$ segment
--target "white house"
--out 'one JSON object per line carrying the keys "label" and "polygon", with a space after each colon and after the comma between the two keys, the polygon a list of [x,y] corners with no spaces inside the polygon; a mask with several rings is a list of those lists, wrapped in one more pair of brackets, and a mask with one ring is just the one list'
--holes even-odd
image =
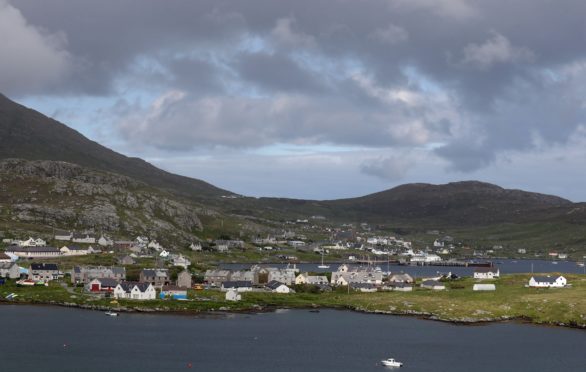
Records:
{"label": "white house", "polygon": [[201,243],[197,242],[199,243],[191,243],[190,247],[189,248],[194,251],[202,251],[203,248],[202,247]]}
{"label": "white house", "polygon": [[239,292],[245,292],[252,291],[252,282],[248,281],[227,281],[222,283],[221,287],[221,291],[226,292],[230,290],[235,290]]}
{"label": "white house", "polygon": [[163,258],[167,258],[168,257],[170,253],[167,251],[163,249],[160,253],[159,256]]}
{"label": "white house", "polygon": [[530,278],[529,283],[529,287],[542,288],[561,288],[567,285],[567,281],[565,277],[561,276],[555,277],[545,276],[547,277],[539,276],[535,276]]}
{"label": "white house", "polygon": [[96,239],[93,235],[87,234],[83,234],[75,233],[72,238],[71,240],[75,243],[91,244],[95,244],[96,243]]}
{"label": "white house", "polygon": [[54,239],[60,241],[71,241],[73,235],[72,233],[68,231],[59,230],[55,232]]}
{"label": "white house", "polygon": [[240,301],[242,298],[241,294],[236,290],[231,290],[233,289],[226,291],[225,299],[228,301]]}
{"label": "white house", "polygon": [[47,243],[42,239],[38,238],[39,239],[35,239],[31,237],[30,236],[28,240],[20,241],[19,240],[18,245],[22,247],[42,247],[46,246]]}
{"label": "white house", "polygon": [[175,266],[182,267],[185,269],[189,266],[191,265],[191,261],[187,258],[182,255],[179,255],[173,259],[173,265]]}
{"label": "white house", "polygon": [[500,270],[497,268],[486,268],[483,267],[475,269],[474,274],[474,278],[477,279],[492,279],[500,277]]}
{"label": "white house", "polygon": [[88,249],[89,248],[70,245],[71,246],[63,246],[60,250],[61,254],[65,256],[73,256],[86,255],[90,253]]}
{"label": "white house", "polygon": [[473,291],[495,291],[496,289],[496,288],[495,284],[482,284],[478,283],[473,285]]}
{"label": "white house", "polygon": [[163,249],[162,245],[157,242],[157,241],[154,240],[150,242],[147,247],[150,248],[155,249],[153,250],[159,251]]}
{"label": "white house", "polygon": [[318,285],[329,284],[328,278],[325,276],[314,276],[310,275],[307,273],[303,273],[298,275],[295,279],[295,284],[300,285],[305,284],[314,285]]}
{"label": "white house", "polygon": [[123,282],[118,284],[114,290],[113,294],[115,298],[120,299],[147,300],[154,300],[156,297],[156,291],[154,287],[150,283],[136,282]]}
{"label": "white house", "polygon": [[115,245],[114,244],[113,240],[102,235],[99,239],[98,238],[97,244],[103,247],[111,246]]}
{"label": "white house", "polygon": [[287,294],[292,292],[292,289],[290,288],[286,285],[282,283],[275,280],[268,282],[266,285],[267,288],[271,290],[271,292],[276,293]]}

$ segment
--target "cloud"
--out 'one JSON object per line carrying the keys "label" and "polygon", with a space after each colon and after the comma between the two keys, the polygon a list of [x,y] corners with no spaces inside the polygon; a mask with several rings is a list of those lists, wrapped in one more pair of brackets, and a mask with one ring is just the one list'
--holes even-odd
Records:
{"label": "cloud", "polygon": [[463,51],[464,56],[463,63],[474,66],[482,70],[486,70],[499,63],[514,63],[533,62],[535,58],[535,54],[529,49],[525,47],[514,47],[506,37],[493,31],[493,37],[481,44],[470,44],[465,47]]}
{"label": "cloud", "polygon": [[380,157],[364,161],[361,165],[360,169],[362,173],[390,181],[398,181],[404,178],[409,170],[413,165],[412,161],[404,157],[389,156],[391,157]]}
{"label": "cloud", "polygon": [[71,67],[71,57],[66,49],[67,40],[62,33],[50,33],[29,24],[20,11],[5,0],[0,0],[0,33],[3,37],[0,46],[0,85],[5,93],[18,94],[29,91],[35,91],[47,88],[61,79],[68,73]]}
{"label": "cloud", "polygon": [[373,31],[370,35],[370,37],[384,44],[395,45],[408,40],[409,35],[407,31],[404,29],[391,23],[383,28],[379,28]]}

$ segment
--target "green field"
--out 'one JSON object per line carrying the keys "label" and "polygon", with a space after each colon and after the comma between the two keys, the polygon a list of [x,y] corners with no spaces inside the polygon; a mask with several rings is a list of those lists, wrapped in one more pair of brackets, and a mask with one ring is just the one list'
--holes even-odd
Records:
{"label": "green field", "polygon": [[231,311],[249,311],[270,310],[278,308],[307,308],[322,307],[394,314],[407,314],[454,322],[476,322],[515,319],[521,319],[539,324],[552,324],[586,328],[586,275],[566,275],[571,287],[560,289],[541,289],[525,288],[530,275],[507,275],[494,281],[498,290],[494,292],[472,292],[473,279],[469,278],[447,283],[447,291],[434,291],[417,288],[412,292],[384,292],[370,293],[348,292],[344,287],[329,293],[300,293],[284,295],[261,292],[244,293],[242,302],[229,302],[224,300],[224,293],[217,291],[188,291],[189,301],[162,300],[144,301],[132,301],[126,300],[114,301],[82,293],[80,288],[66,290],[58,283],[53,283],[48,287],[16,287],[11,281],[0,287],[0,296],[4,297],[10,293],[15,293],[19,295],[13,302],[19,303],[58,304],[66,304],[134,311],[167,311],[186,312]]}

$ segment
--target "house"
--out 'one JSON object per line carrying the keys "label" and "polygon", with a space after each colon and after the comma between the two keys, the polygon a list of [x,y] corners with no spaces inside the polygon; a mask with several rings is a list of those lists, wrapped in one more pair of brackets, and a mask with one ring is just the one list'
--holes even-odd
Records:
{"label": "house", "polygon": [[183,288],[191,288],[192,284],[192,276],[186,269],[178,274],[177,282],[177,286]]}
{"label": "house", "polygon": [[272,291],[270,292],[276,293],[287,294],[293,292],[291,291],[293,290],[283,283],[279,282],[280,281],[273,280],[266,284],[266,287]]}
{"label": "house", "polygon": [[78,233],[74,233],[72,237],[71,241],[75,243],[90,244],[95,244],[96,240],[95,236],[88,234]]}
{"label": "house", "polygon": [[191,265],[191,261],[187,258],[182,255],[179,255],[173,259],[173,264],[174,266],[183,267],[184,269],[188,269],[186,268]]}
{"label": "house", "polygon": [[221,287],[221,291],[225,292],[231,289],[233,289],[239,292],[245,292],[252,291],[252,282],[248,281],[225,281],[227,282],[223,282]]}
{"label": "house", "polygon": [[42,263],[34,263],[30,265],[29,274],[29,279],[36,281],[49,281],[58,279],[62,276],[56,264]]}
{"label": "house", "polygon": [[164,249],[159,253],[159,255],[160,257],[165,258],[169,257],[170,253],[170,252]]}
{"label": "house", "polygon": [[88,248],[76,246],[75,245],[72,245],[68,246],[63,246],[60,250],[61,254],[65,256],[74,256],[85,255],[89,254],[88,249]]}
{"label": "house", "polygon": [[4,263],[4,262],[8,263],[13,261],[11,256],[10,256],[3,252],[0,252],[0,263]]}
{"label": "house", "polygon": [[394,274],[389,277],[389,282],[394,283],[413,283],[414,281],[413,277],[410,275],[406,273],[401,273],[397,274]]}
{"label": "house", "polygon": [[118,250],[122,250],[129,249],[134,246],[135,243],[133,241],[123,240],[117,240],[119,241],[114,241],[114,248]]}
{"label": "house", "polygon": [[314,276],[310,275],[307,273],[303,273],[298,275],[295,279],[295,284],[300,285],[306,284],[310,285],[314,285],[329,284],[329,279],[325,276]]}
{"label": "house", "polygon": [[473,291],[495,291],[496,289],[496,288],[495,284],[482,284],[478,283],[473,285]]}
{"label": "house", "polygon": [[191,244],[189,248],[194,251],[200,252],[203,249],[201,243],[197,242],[199,243],[191,243]]}
{"label": "house", "polygon": [[556,277],[546,276],[535,276],[530,278],[529,283],[529,287],[540,288],[561,288],[567,285],[567,281],[565,277],[561,276]]}
{"label": "house", "polygon": [[94,279],[99,278],[109,278],[114,279],[118,281],[122,281],[126,279],[126,269],[123,267],[115,267],[93,266],[74,266],[71,272],[71,282],[74,284],[86,284]]}
{"label": "house", "polygon": [[187,299],[187,289],[183,288],[180,288],[176,286],[168,285],[166,285],[162,287],[159,297],[161,299],[165,299],[170,298],[179,300],[183,300]]}
{"label": "house", "polygon": [[148,242],[147,248],[150,248],[155,250],[158,251],[164,250],[163,246],[155,240],[154,240],[149,243]]}
{"label": "house", "polygon": [[204,275],[204,281],[209,284],[216,286],[220,286],[223,282],[228,281],[229,281],[231,276],[231,272],[228,270],[218,269],[214,269],[216,270],[207,270]]}
{"label": "house", "polygon": [[151,284],[155,287],[160,288],[166,285],[170,285],[170,277],[168,269],[162,269],[156,268],[154,269],[143,269],[140,273],[140,282],[146,282]]}
{"label": "house", "polygon": [[128,255],[118,260],[119,264],[124,265],[134,265],[136,262],[136,260],[132,257]]}
{"label": "house", "polygon": [[500,277],[500,272],[498,268],[494,268],[480,267],[481,268],[476,268],[474,272],[474,278],[477,279],[492,279]]}
{"label": "house", "polygon": [[19,240],[18,245],[22,247],[39,247],[46,246],[47,243],[42,239],[38,238],[39,239],[35,239],[31,237],[30,236],[28,240],[20,241]]}
{"label": "house", "polygon": [[99,248],[94,248],[94,247],[90,245],[87,250],[88,254],[95,254],[102,253],[102,250]]}
{"label": "house", "polygon": [[445,290],[446,288],[444,284],[440,282],[433,280],[426,280],[421,283],[421,288],[423,288],[435,290]]}
{"label": "house", "polygon": [[228,301],[232,301],[237,302],[235,301],[240,301],[242,298],[241,294],[236,290],[231,289],[226,292],[225,299]]}
{"label": "house", "polygon": [[365,293],[375,292],[378,290],[377,289],[373,284],[369,283],[365,283],[353,282],[354,283],[350,283],[350,288],[357,290],[361,292],[367,292]]}
{"label": "house", "polygon": [[332,285],[348,285],[348,283],[368,283],[377,285],[381,285],[382,283],[383,276],[382,272],[367,269],[365,270],[354,271],[344,272],[333,272],[332,274],[331,281]]}
{"label": "house", "polygon": [[84,286],[85,290],[91,292],[113,292],[119,283],[118,280],[111,278],[97,278],[92,280]]}
{"label": "house", "polygon": [[230,280],[233,281],[249,281],[254,283],[258,283],[258,282],[255,278],[255,274],[253,271],[243,270],[238,270],[236,271],[232,271],[230,276]]}
{"label": "house", "polygon": [[115,288],[113,292],[113,296],[118,299],[146,300],[152,300],[156,299],[156,291],[151,283],[137,282],[120,282]]}
{"label": "house", "polygon": [[97,244],[103,247],[110,247],[114,245],[114,244],[113,240],[103,235],[97,240]]}
{"label": "house", "polygon": [[409,283],[401,282],[397,283],[396,282],[393,286],[393,289],[394,291],[407,292],[413,291],[413,285]]}
{"label": "house", "polygon": [[16,263],[12,262],[0,262],[0,277],[5,278],[16,279],[20,277],[20,271],[19,267]]}
{"label": "house", "polygon": [[291,268],[289,269],[285,268],[285,269],[270,268],[268,274],[268,281],[277,281],[285,284],[286,285],[291,285],[295,283],[296,276],[295,269]]}
{"label": "house", "polygon": [[58,230],[57,230],[54,235],[54,240],[61,241],[71,241],[73,235],[70,231]]}
{"label": "house", "polygon": [[59,257],[61,254],[60,250],[54,247],[40,246],[30,246],[26,247],[14,246],[10,246],[5,249],[6,254],[13,254],[19,257],[24,258],[50,258]]}

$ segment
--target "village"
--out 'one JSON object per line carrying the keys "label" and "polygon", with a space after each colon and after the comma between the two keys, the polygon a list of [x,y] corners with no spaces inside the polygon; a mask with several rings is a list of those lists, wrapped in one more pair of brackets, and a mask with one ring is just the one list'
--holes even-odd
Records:
{"label": "village", "polygon": [[[276,256],[289,263],[277,265],[267,264],[253,264],[247,269],[235,269],[212,267],[203,270],[202,266],[194,265],[188,256],[165,248],[155,240],[139,236],[132,240],[113,240],[104,236],[97,238],[93,234],[56,231],[53,242],[64,244],[61,248],[49,247],[44,239],[31,237],[24,240],[5,239],[3,243],[8,244],[0,255],[0,285],[11,279],[19,286],[48,286],[50,282],[58,282],[65,288],[77,288],[90,295],[115,300],[189,300],[198,291],[218,291],[224,293],[225,301],[240,301],[245,292],[260,292],[280,294],[307,293],[325,293],[335,291],[351,293],[442,291],[449,289],[448,284],[462,279],[450,272],[429,276],[414,277],[402,271],[400,265],[392,265],[399,270],[388,270],[390,262],[406,265],[460,266],[464,261],[444,260],[439,255],[445,250],[454,250],[449,238],[434,240],[434,250],[413,250],[411,242],[387,237],[358,238],[351,242],[331,242],[307,245],[302,236],[290,233],[279,240],[272,237],[251,239],[254,248],[246,248],[247,243],[241,240],[219,239],[213,242],[212,248],[203,246],[200,242],[192,243],[186,251],[196,254],[211,250],[216,254],[253,249],[264,251],[277,250],[279,245],[290,247],[298,252],[309,252],[322,259],[319,272],[301,272],[297,265],[297,258],[291,254]],[[491,281],[500,278],[500,270],[492,265],[480,264],[474,269],[472,291],[494,291],[498,288]],[[531,276],[524,286],[533,288],[560,288],[571,286],[563,275]],[[339,257],[344,261],[329,272],[330,264],[324,264],[323,256],[332,252],[357,251]],[[360,252],[367,252],[376,258],[366,260],[361,259]],[[76,258],[89,257],[86,265],[76,264]],[[116,260],[114,265],[96,265],[93,259],[98,262]],[[66,269],[60,261],[67,260],[71,267]],[[14,299],[17,294],[11,292],[8,299]],[[375,257],[385,254],[386,261]],[[387,262],[387,272],[380,269]],[[127,269],[132,271],[132,275],[127,275]]]}

